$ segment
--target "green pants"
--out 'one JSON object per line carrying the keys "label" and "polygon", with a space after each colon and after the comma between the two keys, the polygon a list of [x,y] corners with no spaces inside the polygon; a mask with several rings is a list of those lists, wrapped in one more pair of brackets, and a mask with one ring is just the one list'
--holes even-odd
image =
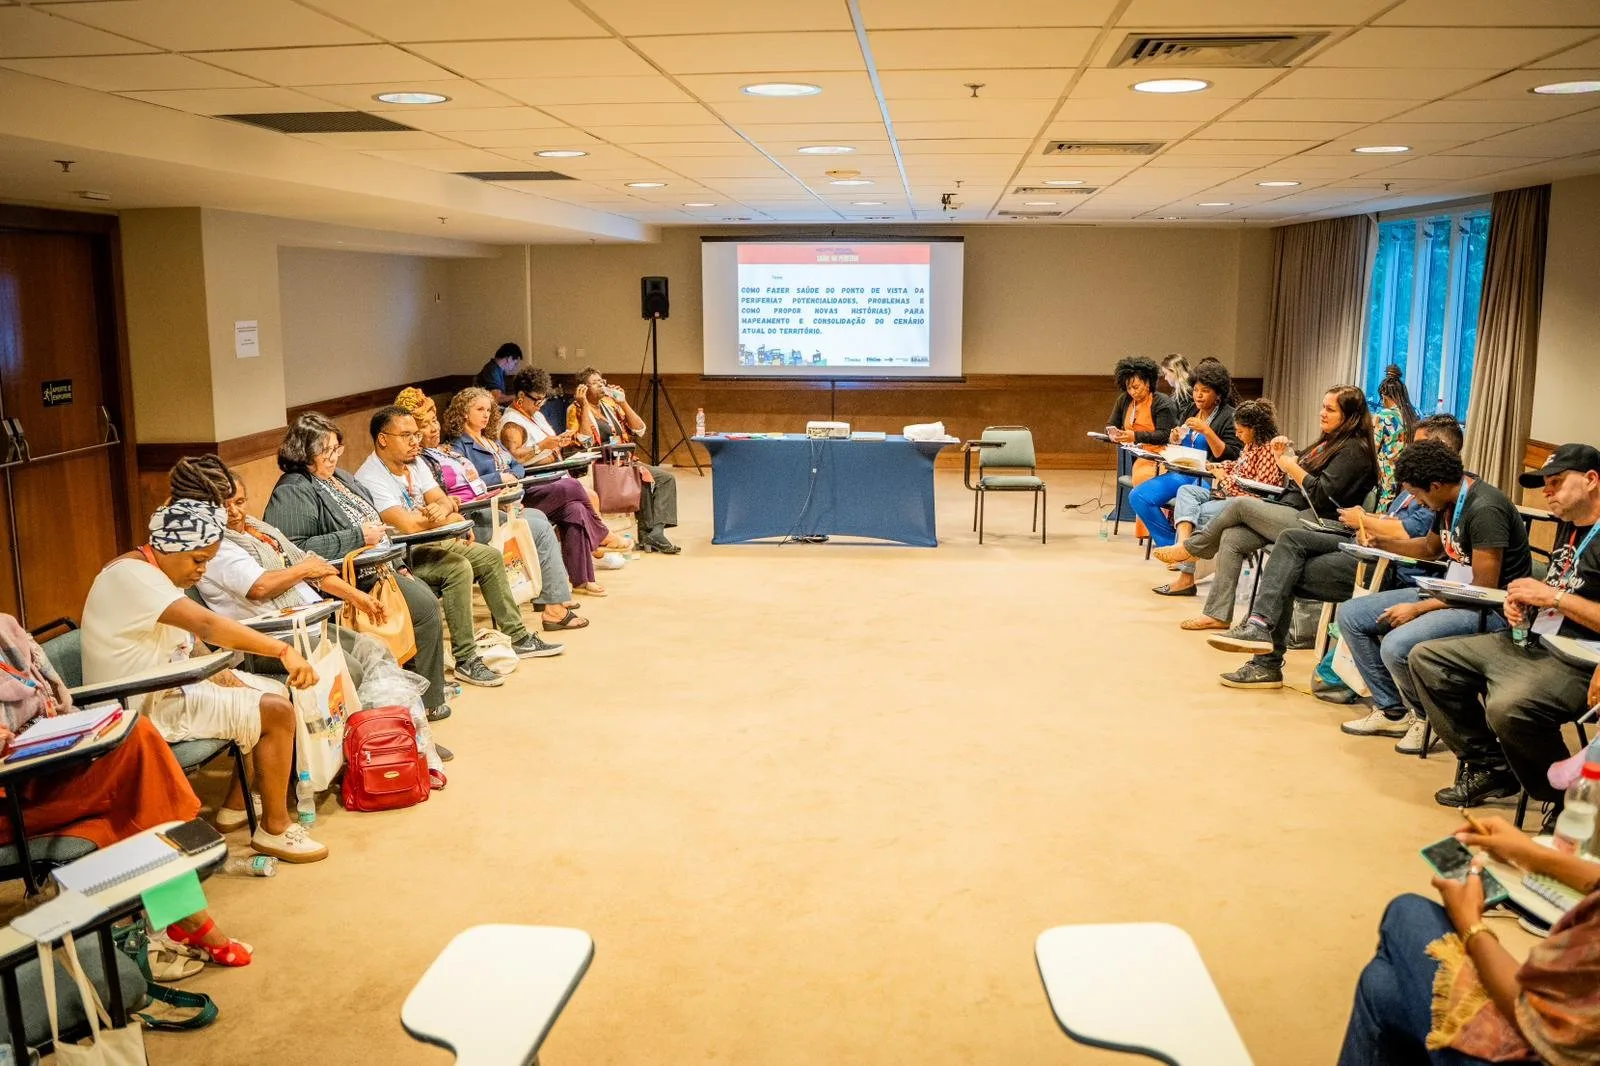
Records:
{"label": "green pants", "polygon": [[453,656],[459,664],[478,657],[474,633],[471,591],[475,581],[481,590],[496,627],[513,641],[520,641],[529,634],[522,621],[520,609],[511,596],[502,554],[486,545],[453,541],[449,543],[421,545],[411,549],[410,571],[438,594],[446,623],[449,629]]}

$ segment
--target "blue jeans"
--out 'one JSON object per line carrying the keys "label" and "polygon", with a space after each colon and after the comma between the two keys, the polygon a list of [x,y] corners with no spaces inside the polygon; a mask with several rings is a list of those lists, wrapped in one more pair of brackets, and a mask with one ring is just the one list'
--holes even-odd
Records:
{"label": "blue jeans", "polygon": [[[1378,629],[1378,617],[1391,605],[1417,602],[1420,594],[1414,586],[1353,598],[1340,605],[1336,615],[1341,636],[1371,693],[1374,707],[1397,718],[1406,710],[1424,714],[1409,664],[1411,651],[1425,641],[1475,634],[1480,628],[1479,612],[1465,609],[1446,609],[1429,612],[1398,628],[1381,635]],[[1503,621],[1496,615],[1490,617],[1489,632],[1503,627]]]}
{"label": "blue jeans", "polygon": [[1380,924],[1378,951],[1360,975],[1338,1066],[1485,1066],[1486,1062],[1450,1049],[1428,1052],[1424,1043],[1431,1026],[1432,989],[1438,963],[1425,953],[1428,944],[1454,929],[1442,906],[1412,893],[1391,900]]}
{"label": "blue jeans", "polygon": [[1196,479],[1191,476],[1168,472],[1136,486],[1129,495],[1129,503],[1137,516],[1143,521],[1155,546],[1166,547],[1175,543],[1176,538],[1174,524],[1161,509],[1174,503],[1177,492],[1183,487],[1196,484]]}
{"label": "blue jeans", "polygon": [[[1203,484],[1185,484],[1178,489],[1172,504],[1173,515],[1172,520],[1174,527],[1187,523],[1196,531],[1205,528],[1228,503],[1228,499],[1212,499],[1209,487]],[[1196,566],[1192,558],[1179,566],[1183,573],[1194,574]]]}

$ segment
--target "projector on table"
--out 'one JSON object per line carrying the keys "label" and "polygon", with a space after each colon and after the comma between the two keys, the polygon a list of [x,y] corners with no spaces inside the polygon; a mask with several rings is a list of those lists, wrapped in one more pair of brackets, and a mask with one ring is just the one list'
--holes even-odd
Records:
{"label": "projector on table", "polygon": [[835,421],[808,421],[806,429],[807,438],[818,439],[849,439],[851,432],[850,423]]}

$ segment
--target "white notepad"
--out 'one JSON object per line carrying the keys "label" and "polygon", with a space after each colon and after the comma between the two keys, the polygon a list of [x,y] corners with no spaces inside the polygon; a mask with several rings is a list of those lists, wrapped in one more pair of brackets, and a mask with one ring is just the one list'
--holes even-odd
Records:
{"label": "white notepad", "polygon": [[19,748],[70,736],[78,736],[97,730],[119,712],[120,707],[115,701],[98,704],[84,709],[50,717],[40,716],[33,719],[26,728],[19,732],[11,743],[11,747]]}
{"label": "white notepad", "polygon": [[181,853],[154,834],[150,833],[133,837],[91,854],[53,871],[53,877],[63,887],[89,896],[142,875],[178,859]]}

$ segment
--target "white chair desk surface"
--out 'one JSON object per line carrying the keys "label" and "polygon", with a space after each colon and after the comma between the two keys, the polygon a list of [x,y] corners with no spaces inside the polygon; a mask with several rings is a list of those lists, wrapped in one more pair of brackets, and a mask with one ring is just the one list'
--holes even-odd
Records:
{"label": "white chair desk surface", "polygon": [[1079,1043],[1142,1055],[1179,1066],[1254,1066],[1250,1056],[1190,936],[1180,928],[1163,923],[1063,925],[1043,932],[1036,942],[1036,960],[1054,1014],[1066,1034]]}
{"label": "white chair desk surface", "polygon": [[419,1040],[454,1050],[460,1066],[522,1066],[535,1060],[541,1044],[587,970],[593,955],[593,941],[587,933],[571,928],[492,924],[470,927],[454,937],[424,973],[403,1004],[400,1021],[408,1033]]}

